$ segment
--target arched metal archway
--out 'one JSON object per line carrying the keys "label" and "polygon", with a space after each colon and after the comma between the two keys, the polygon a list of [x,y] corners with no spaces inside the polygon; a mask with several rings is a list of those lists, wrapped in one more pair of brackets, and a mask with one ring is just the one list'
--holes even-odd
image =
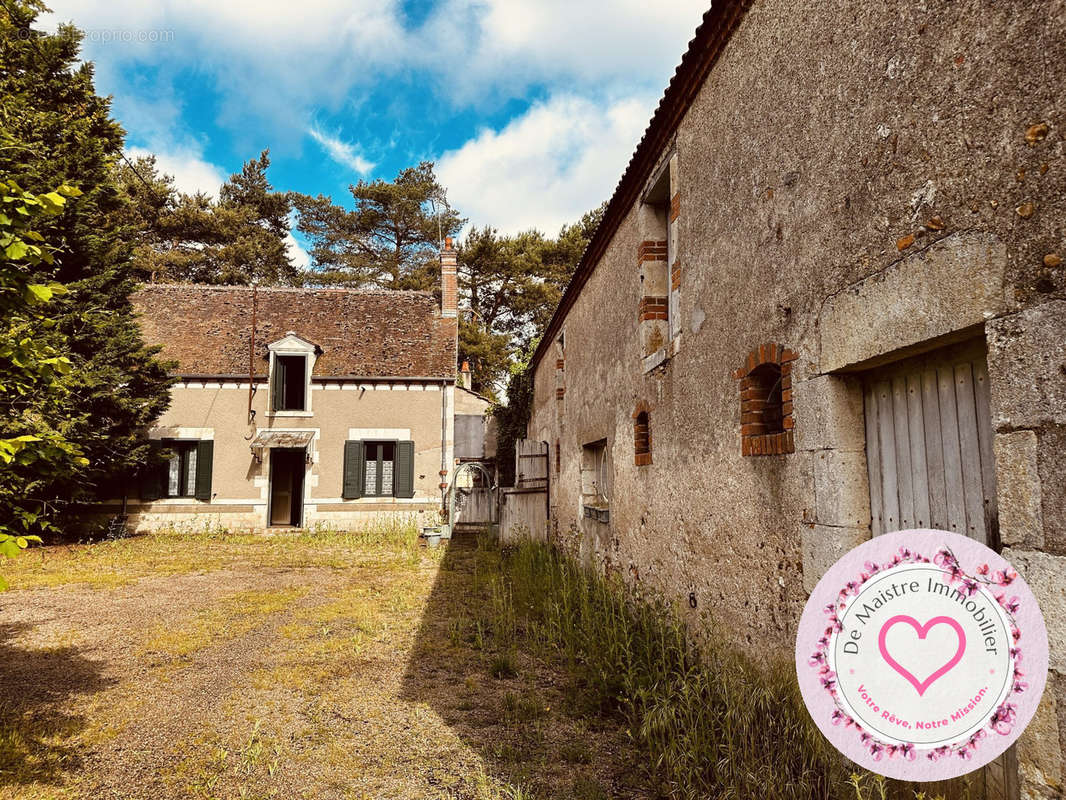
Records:
{"label": "arched metal archway", "polygon": [[[465,462],[456,466],[451,473],[448,483],[447,498],[448,518],[447,522],[443,527],[442,534],[444,538],[449,538],[458,521],[458,514],[467,498],[471,497],[475,491],[483,491],[487,496],[484,501],[489,512],[487,520],[473,520],[473,522],[482,522],[487,525],[496,522],[494,516],[496,487],[493,476],[485,465],[479,462]],[[469,488],[458,486],[460,476],[469,473],[479,473],[483,480],[484,486]]]}

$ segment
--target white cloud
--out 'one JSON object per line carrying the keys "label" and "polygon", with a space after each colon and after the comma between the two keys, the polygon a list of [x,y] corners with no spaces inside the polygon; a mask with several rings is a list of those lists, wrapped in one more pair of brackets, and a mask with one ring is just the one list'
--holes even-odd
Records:
{"label": "white cloud", "polygon": [[213,197],[217,196],[220,188],[228,176],[222,168],[203,159],[202,154],[196,149],[186,146],[164,146],[150,149],[139,147],[128,147],[126,153],[130,159],[154,154],[159,171],[173,176],[176,188],[180,191],[189,194],[203,192]]}
{"label": "white cloud", "polygon": [[[500,129],[483,131],[439,159],[438,171],[456,207],[472,219],[512,231],[535,225],[549,233],[609,197],[709,0],[438,0],[424,22],[414,27],[404,16],[403,0],[189,0],[50,0],[53,21],[70,19],[89,32],[130,32],[134,41],[89,36],[85,56],[97,62],[99,90],[116,95],[116,112],[130,131],[130,141],[157,152],[185,187],[216,188],[223,171],[204,160],[198,137],[182,130],[188,106],[203,97],[188,95],[190,64],[215,93],[207,98],[233,152],[255,152],[269,144],[273,153],[294,155],[310,136],[335,160],[361,175],[375,167],[358,145],[314,126],[315,118],[336,120],[341,110],[353,117],[370,92],[394,80],[424,87],[424,95],[398,98],[398,103],[438,103],[497,112],[507,100],[526,97],[532,86],[549,97]],[[166,39],[137,41],[140,32],[165,32]],[[426,116],[448,120],[451,108]]]}
{"label": "white cloud", "polygon": [[295,266],[302,270],[306,270],[310,264],[310,255],[297,240],[291,232],[286,235],[285,240],[286,251],[290,259]]}
{"label": "white cloud", "polygon": [[316,126],[312,125],[307,132],[325,151],[331,159],[362,175],[369,173],[376,165],[363,156],[356,145],[342,140],[339,136],[325,133]]}
{"label": "white cloud", "polygon": [[500,130],[484,129],[457,150],[443,154],[436,170],[443,184],[449,188],[449,201],[466,216],[480,224],[489,224],[508,234],[535,227],[551,235],[610,197],[650,117],[655,100],[652,95],[630,97],[601,103],[571,95],[559,95],[534,106]]}
{"label": "white cloud", "polygon": [[[606,81],[618,88],[663,88],[708,4],[708,0],[535,0],[440,0],[421,25],[413,28],[405,18],[401,0],[307,0],[295,4],[286,0],[157,0],[49,0],[54,13],[42,20],[46,25],[69,19],[87,32],[86,56],[99,62],[186,66],[191,62],[210,75],[228,100],[219,111],[233,129],[252,112],[303,130],[315,107],[336,109],[353,98],[353,90],[374,85],[380,78],[417,71],[426,84],[459,104],[479,104],[492,94],[519,95],[530,85],[568,86],[568,90],[603,89]],[[115,69],[109,92],[132,88]]]}
{"label": "white cloud", "polygon": [[186,50],[207,45],[216,50],[219,64],[224,62],[224,54],[244,53],[264,64],[279,64],[325,50],[339,50],[354,46],[367,53],[387,53],[402,35],[400,0],[304,0],[298,4],[281,0],[160,0],[148,4],[140,0],[50,0],[51,15],[41,18],[45,22],[72,21],[86,32],[86,43],[91,47],[123,47],[147,50],[169,46]]}
{"label": "white cloud", "polygon": [[[119,96],[131,93],[150,95],[188,78],[185,72],[191,64],[211,81],[223,100],[218,106],[219,121],[234,134],[250,137],[268,121],[276,143],[287,132],[291,141],[300,138],[314,108],[339,108],[355,87],[369,85],[387,69],[403,67],[412,51],[403,28],[399,0],[306,0],[296,3],[273,0],[163,0],[147,3],[142,0],[49,0],[53,13],[41,18],[45,27],[69,20],[86,32],[84,56],[106,66],[98,83],[102,90]],[[157,69],[149,86],[139,83],[136,71],[122,68],[126,65],[148,65]]]}
{"label": "white cloud", "polygon": [[574,88],[602,87],[605,82],[651,89],[664,87],[710,3],[706,0],[579,0],[445,0],[425,29],[440,42],[458,41],[458,48],[449,48],[450,57],[441,60],[441,66],[451,83],[450,90],[466,100],[492,86],[510,91],[541,82]]}

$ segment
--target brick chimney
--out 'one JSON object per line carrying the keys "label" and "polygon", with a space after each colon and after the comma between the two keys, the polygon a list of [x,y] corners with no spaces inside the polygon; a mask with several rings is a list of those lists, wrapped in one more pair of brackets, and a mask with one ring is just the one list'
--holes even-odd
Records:
{"label": "brick chimney", "polygon": [[463,382],[463,387],[469,390],[472,389],[472,374],[469,362],[464,360],[462,363],[460,372]]}
{"label": "brick chimney", "polygon": [[457,317],[458,309],[457,266],[457,254],[453,247],[453,241],[451,237],[446,237],[444,248],[440,251],[442,296],[441,303],[441,312],[443,317]]}

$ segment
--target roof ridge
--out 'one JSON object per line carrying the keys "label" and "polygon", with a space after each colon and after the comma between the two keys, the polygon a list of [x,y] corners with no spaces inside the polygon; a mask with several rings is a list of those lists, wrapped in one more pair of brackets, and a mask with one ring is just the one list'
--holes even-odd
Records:
{"label": "roof ridge", "polygon": [[691,105],[720,53],[753,0],[713,0],[712,5],[704,14],[627,165],[614,190],[601,220],[588,243],[530,361],[529,369],[534,369],[546,352],[569,309],[631,207],[644,182],[643,174],[654,168],[664,147]]}
{"label": "roof ridge", "polygon": [[[331,286],[301,287],[273,286],[262,286],[254,287],[260,292],[285,292],[306,293],[332,291],[350,294],[379,295],[404,295],[433,296],[434,292],[430,290],[368,288],[353,288],[333,285]],[[160,290],[177,290],[228,291],[238,290],[249,291],[254,288],[250,285],[236,284],[165,283],[145,283],[139,285],[137,292]]]}

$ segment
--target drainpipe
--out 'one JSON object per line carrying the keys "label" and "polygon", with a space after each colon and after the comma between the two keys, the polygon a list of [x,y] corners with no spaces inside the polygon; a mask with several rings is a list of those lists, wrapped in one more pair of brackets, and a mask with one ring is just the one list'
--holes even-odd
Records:
{"label": "drainpipe", "polygon": [[247,423],[250,429],[250,433],[246,440],[252,439],[255,434],[255,413],[253,409],[253,402],[255,391],[254,371],[255,341],[257,322],[257,281],[252,282],[252,318],[249,339],[249,381]]}
{"label": "drainpipe", "polygon": [[[441,381],[441,394],[442,398],[441,413],[441,462],[440,477],[441,509],[447,510],[447,478],[449,471],[446,446],[447,432],[447,379]],[[442,523],[445,527],[450,524],[450,517]]]}

